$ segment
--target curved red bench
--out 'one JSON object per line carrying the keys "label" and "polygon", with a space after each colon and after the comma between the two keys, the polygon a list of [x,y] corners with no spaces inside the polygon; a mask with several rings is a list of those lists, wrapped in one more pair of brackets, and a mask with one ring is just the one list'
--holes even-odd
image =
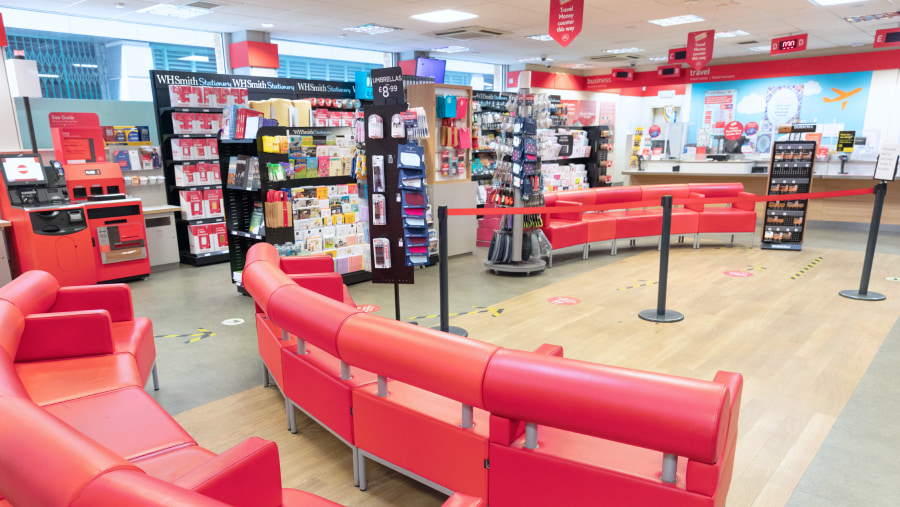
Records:
{"label": "curved red bench", "polygon": [[[282,272],[271,245],[257,244],[249,252],[256,263],[271,265],[244,271],[245,287],[268,313],[260,317],[297,338],[299,352],[282,348],[283,389],[290,399],[354,449],[356,482],[365,489],[365,459],[371,458],[442,491],[461,493],[495,506],[620,505],[723,506],[731,479],[741,388],[741,375],[721,371],[711,382],[636,371],[562,359],[560,347],[544,346],[534,352],[515,351],[360,312],[342,301],[303,288]],[[289,351],[304,368],[302,377],[289,377]],[[309,385],[333,385],[327,395],[309,397]],[[259,330],[260,341],[271,339],[268,323]],[[340,366],[340,371],[320,365],[327,361]]]}
{"label": "curved red bench", "polygon": [[[604,241],[612,241],[611,254],[617,254],[617,240],[661,236],[662,210],[658,207],[592,212],[574,212],[546,213],[542,215],[543,223],[542,229],[555,250],[577,245],[584,245],[583,259],[587,259],[590,243]],[[651,201],[658,203],[664,195],[671,195],[675,198],[721,198],[754,196],[744,191],[742,183],[651,185],[619,187],[601,187],[589,189],[544,193],[546,207],[571,207]],[[694,248],[699,248],[699,235],[705,233],[750,233],[752,238],[755,231],[757,219],[754,203],[734,203],[726,207],[691,204],[673,207],[671,235],[695,235]],[[549,261],[552,266],[552,253]]]}
{"label": "curved red bench", "polygon": [[[219,455],[200,447],[143,389],[154,360],[149,320],[133,318],[128,286],[59,287],[51,274],[30,270],[0,289],[0,505],[31,506],[150,505],[243,506],[337,506],[332,502],[304,492],[282,488],[278,452],[275,444],[251,437]],[[116,322],[124,324],[117,335]]]}

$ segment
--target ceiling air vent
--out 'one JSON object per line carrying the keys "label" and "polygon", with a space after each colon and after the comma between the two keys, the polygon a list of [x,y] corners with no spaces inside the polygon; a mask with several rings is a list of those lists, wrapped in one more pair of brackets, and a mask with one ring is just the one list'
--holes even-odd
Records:
{"label": "ceiling air vent", "polygon": [[488,38],[495,37],[507,34],[508,32],[476,26],[468,26],[434,33],[436,37],[459,41],[465,41]]}
{"label": "ceiling air vent", "polygon": [[759,44],[759,41],[755,40],[748,40],[750,41],[745,41],[737,42],[737,44],[742,45]]}
{"label": "ceiling air vent", "polygon": [[220,4],[199,0],[194,2],[186,4],[185,6],[194,8],[210,10],[222,5]]}

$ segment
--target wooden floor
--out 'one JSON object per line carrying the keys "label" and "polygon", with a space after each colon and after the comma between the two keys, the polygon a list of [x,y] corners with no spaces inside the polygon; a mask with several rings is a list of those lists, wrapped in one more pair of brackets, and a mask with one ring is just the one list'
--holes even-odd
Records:
{"label": "wooden floor", "polygon": [[[657,306],[658,253],[650,251],[494,305],[504,310],[497,318],[486,312],[454,318],[451,323],[466,328],[473,337],[507,347],[530,350],[545,342],[564,345],[566,357],[709,380],[720,369],[743,373],[745,380],[734,476],[727,506],[784,506],[900,312],[900,283],[884,281],[899,260],[897,255],[877,254],[870,288],[888,295],[886,302],[860,302],[838,297],[838,290],[858,288],[863,253],[820,249],[789,252],[707,247],[697,250],[679,246],[671,251],[668,306],[687,315],[682,323],[660,325],[639,320],[636,312]],[[438,506],[444,497],[372,463],[369,467],[369,492],[360,492],[352,487],[351,453],[346,446],[298,413],[299,434],[286,432],[283,401],[277,389],[258,388],[182,413],[175,418],[203,445],[218,452],[253,434],[279,443],[285,487],[304,489],[349,506]],[[581,304],[569,306],[550,305],[547,300],[556,296],[578,298]],[[749,271],[754,276],[742,278],[723,275],[725,271]]]}

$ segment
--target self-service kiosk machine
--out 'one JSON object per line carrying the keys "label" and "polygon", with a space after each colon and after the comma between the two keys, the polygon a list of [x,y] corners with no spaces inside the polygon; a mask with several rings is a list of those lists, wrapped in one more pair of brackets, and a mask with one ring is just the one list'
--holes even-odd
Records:
{"label": "self-service kiosk machine", "polygon": [[[84,201],[73,203],[65,175],[67,169],[57,163],[45,168],[38,155],[0,155],[3,188],[0,194],[0,213],[13,224],[7,230],[13,276],[32,269],[46,270],[56,276],[62,285],[82,285],[141,277],[150,274],[149,258],[146,247],[146,237],[140,200],[124,198],[122,194],[99,197],[113,200]],[[120,185],[125,186],[120,174]]]}

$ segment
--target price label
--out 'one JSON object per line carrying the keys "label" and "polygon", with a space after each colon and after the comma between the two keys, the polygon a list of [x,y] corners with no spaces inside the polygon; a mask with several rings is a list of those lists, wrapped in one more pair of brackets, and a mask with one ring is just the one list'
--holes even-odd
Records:
{"label": "price label", "polygon": [[372,69],[371,74],[375,105],[391,105],[403,103],[402,71],[400,67],[393,67],[382,69]]}

